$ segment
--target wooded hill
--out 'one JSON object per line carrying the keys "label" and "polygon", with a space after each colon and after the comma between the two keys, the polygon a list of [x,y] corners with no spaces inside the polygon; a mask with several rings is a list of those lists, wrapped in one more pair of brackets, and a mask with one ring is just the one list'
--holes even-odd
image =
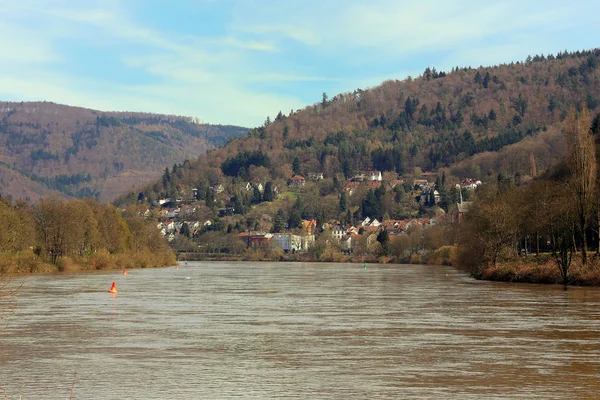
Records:
{"label": "wooded hill", "polygon": [[[294,174],[305,176],[314,172],[323,172],[326,178],[319,188],[319,196],[339,196],[341,185],[359,171],[382,170],[385,176],[406,175],[414,178],[422,171],[445,172],[447,186],[454,185],[460,178],[495,179],[501,173],[524,181],[546,170],[564,156],[564,137],[562,133],[562,122],[571,106],[581,107],[585,101],[592,115],[597,115],[600,99],[600,49],[588,51],[566,52],[555,55],[528,57],[525,61],[489,67],[469,68],[457,67],[446,73],[428,67],[421,76],[400,81],[387,81],[376,87],[337,95],[331,98],[324,93],[321,102],[286,115],[281,112],[271,121],[268,117],[264,125],[251,130],[247,137],[233,139],[224,146],[163,174],[162,180],[128,196],[129,201],[140,199],[154,200],[163,197],[178,197],[200,187],[201,199],[205,188],[223,183],[228,201],[239,199],[235,189],[247,181],[271,181],[278,187],[286,186]],[[336,215],[321,215],[330,218]]]}
{"label": "wooded hill", "polygon": [[90,197],[107,202],[141,182],[147,182],[159,177],[165,166],[174,164],[200,155],[227,142],[231,138],[246,134],[248,130],[240,127],[202,124],[186,117],[141,113],[126,113],[104,112],[46,102],[30,102],[12,103],[0,103],[0,193],[5,197],[35,201],[50,195],[66,198]]}

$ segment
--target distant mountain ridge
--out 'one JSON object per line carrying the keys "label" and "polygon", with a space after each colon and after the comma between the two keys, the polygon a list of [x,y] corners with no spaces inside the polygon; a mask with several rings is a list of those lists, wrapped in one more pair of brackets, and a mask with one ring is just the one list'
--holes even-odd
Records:
{"label": "distant mountain ridge", "polygon": [[248,129],[236,126],[202,124],[189,117],[133,112],[105,112],[47,102],[2,102],[0,106],[0,190],[2,196],[33,201],[51,195],[62,197],[92,197],[108,202],[118,195],[140,184],[156,179],[165,168],[198,156],[213,148],[223,145],[232,138],[247,134]]}
{"label": "distant mountain ridge", "polygon": [[[129,194],[153,200],[162,197],[177,197],[193,188],[222,184],[231,197],[242,182],[253,181],[274,181],[278,186],[286,185],[293,176],[323,172],[326,178],[335,178],[336,185],[350,178],[359,171],[374,169],[403,176],[419,175],[417,171],[445,171],[456,178],[495,179],[500,172],[521,179],[530,179],[561,160],[565,150],[562,123],[570,107],[588,107],[594,117],[600,109],[600,49],[589,50],[528,57],[526,61],[479,68],[457,67],[445,73],[428,66],[420,77],[403,80],[389,80],[375,87],[336,95],[331,98],[324,92],[322,101],[285,115],[280,111],[274,120],[267,119],[264,125],[250,130],[248,137],[235,139],[178,169],[175,178],[172,173],[140,193]],[[338,194],[335,190],[323,188],[322,194]]]}

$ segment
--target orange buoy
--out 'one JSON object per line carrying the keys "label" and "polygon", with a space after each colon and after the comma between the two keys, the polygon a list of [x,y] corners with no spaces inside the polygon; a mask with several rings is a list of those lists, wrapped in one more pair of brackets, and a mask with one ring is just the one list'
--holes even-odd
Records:
{"label": "orange buoy", "polygon": [[123,276],[127,276],[127,272],[126,269],[123,269],[122,274]]}
{"label": "orange buoy", "polygon": [[117,293],[116,284],[116,282],[112,282],[112,287],[107,291],[110,293]]}
{"label": "orange buoy", "polygon": [[176,265],[176,269],[178,270],[179,269],[179,265],[177,263]]}

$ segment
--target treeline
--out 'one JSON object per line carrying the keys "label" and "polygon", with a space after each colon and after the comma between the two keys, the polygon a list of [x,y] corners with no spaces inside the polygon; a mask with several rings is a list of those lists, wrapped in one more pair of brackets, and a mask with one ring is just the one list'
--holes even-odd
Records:
{"label": "treeline", "polygon": [[3,222],[3,228],[0,232],[0,271],[4,273],[21,272],[47,272],[55,270],[97,269],[116,268],[165,266],[175,263],[174,255],[152,222],[140,218],[134,208],[123,212],[111,205],[104,205],[90,199],[65,202],[54,198],[44,200],[32,206],[24,202],[11,203],[5,199],[0,199],[0,218]]}
{"label": "treeline", "polygon": [[[564,131],[567,147],[567,153],[564,161],[544,176],[528,185],[519,187],[515,181],[506,177],[499,178],[496,185],[488,185],[478,191],[477,199],[468,210],[461,225],[459,236],[459,262],[477,276],[488,276],[490,270],[501,264],[514,261],[516,257],[532,252],[540,256],[536,261],[530,258],[529,262],[547,261],[554,265],[556,276],[543,278],[534,274],[533,279],[561,281],[565,283],[587,283],[600,284],[600,201],[600,191],[598,167],[600,144],[600,114],[592,120],[586,106],[578,113],[572,109],[565,120]],[[507,269],[512,279],[520,278],[513,270]],[[590,251],[594,253],[594,257],[589,256]],[[540,257],[544,252],[548,257]]]}

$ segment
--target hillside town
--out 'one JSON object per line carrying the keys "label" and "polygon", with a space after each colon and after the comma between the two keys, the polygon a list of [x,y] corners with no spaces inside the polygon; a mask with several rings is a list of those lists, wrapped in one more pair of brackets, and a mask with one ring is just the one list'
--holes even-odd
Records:
{"label": "hillside town", "polygon": [[[251,224],[244,224],[236,217],[235,198],[227,193],[235,192],[220,182],[207,188],[204,202],[199,200],[201,188],[181,189],[177,198],[162,198],[153,202],[151,207],[142,212],[144,217],[158,219],[157,228],[173,247],[180,247],[179,251],[202,253],[238,253],[244,251],[281,252],[285,254],[297,254],[308,253],[320,240],[327,247],[332,247],[346,256],[381,253],[381,241],[392,243],[403,237],[419,242],[421,247],[411,248],[406,244],[406,253],[425,251],[424,233],[449,217],[438,205],[441,201],[441,194],[436,188],[437,173],[422,173],[418,178],[411,181],[399,178],[384,180],[381,171],[367,170],[353,175],[342,187],[338,196],[351,199],[358,192],[373,191],[383,186],[393,192],[399,189],[415,200],[416,207],[427,207],[435,211],[428,216],[417,215],[401,219],[379,218],[367,216],[356,219],[316,221],[317,219],[302,219],[292,227],[289,220],[278,224],[275,218],[267,215]],[[268,197],[271,202],[278,202],[284,193],[300,196],[308,189],[309,182],[317,184],[325,179],[323,172],[312,172],[304,176],[296,174],[283,186],[257,180],[244,182],[236,189],[240,192],[260,198]],[[466,177],[456,184],[458,195],[457,203],[459,213],[468,211],[468,202],[463,200],[463,194],[476,189],[483,182]],[[232,240],[222,241],[222,245],[202,242],[202,235],[212,231],[226,231],[228,235],[238,240],[232,247]],[[221,205],[211,212],[203,205],[207,201]],[[417,234],[420,238],[415,240]]]}

